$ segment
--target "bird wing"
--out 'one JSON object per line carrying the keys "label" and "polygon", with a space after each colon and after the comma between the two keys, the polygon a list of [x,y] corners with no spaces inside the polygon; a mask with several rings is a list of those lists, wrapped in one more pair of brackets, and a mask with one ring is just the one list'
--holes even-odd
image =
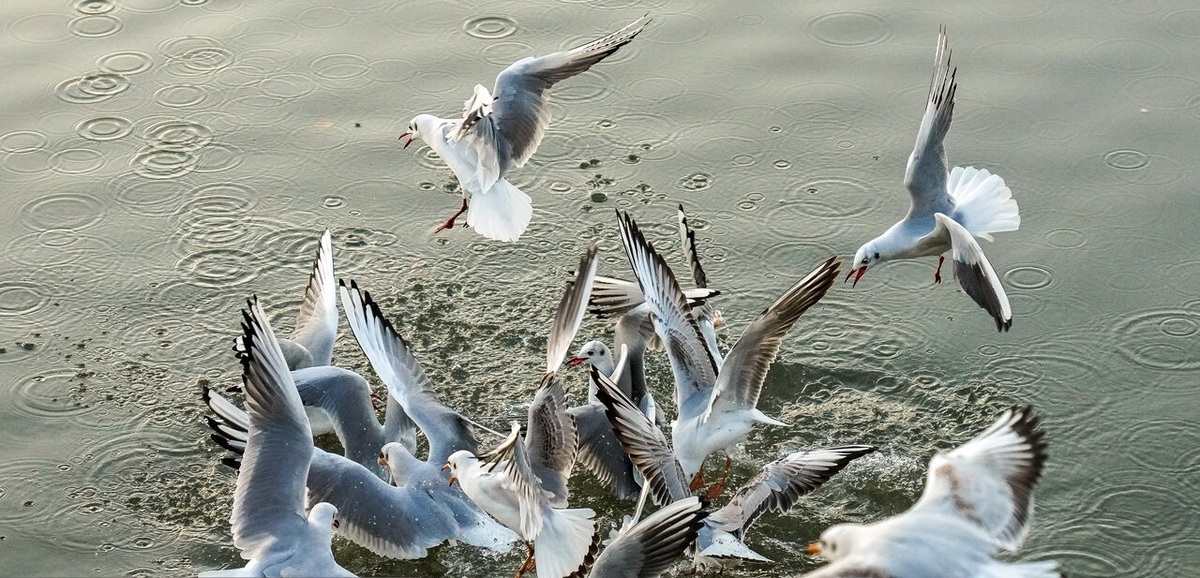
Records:
{"label": "bird wing", "polygon": [[604,406],[592,403],[580,406],[572,407],[569,411],[575,419],[579,433],[578,461],[603,484],[609,486],[620,499],[636,497],[640,485],[633,474],[633,465],[614,434],[605,412]]}
{"label": "bird wing", "polygon": [[547,105],[547,92],[555,83],[583,72],[634,39],[650,20],[644,17],[613,33],[575,48],[538,57],[526,57],[510,65],[497,76],[492,94],[494,98],[490,104],[491,113],[483,116],[475,123],[471,133],[490,140],[494,149],[501,151],[498,163],[501,173],[511,166],[522,167],[539,145],[550,120],[550,111]]}
{"label": "bird wing", "polygon": [[934,230],[925,237],[949,236],[955,276],[960,286],[976,303],[993,317],[999,331],[1008,331],[1012,324],[1012,315],[1011,306],[998,276],[975,238],[960,224],[942,213],[935,213],[936,224]]}
{"label": "bird wing", "polygon": [[479,457],[483,469],[493,473],[499,467],[504,488],[516,495],[520,518],[519,534],[529,539],[539,535],[543,525],[543,506],[546,502],[546,493],[541,487],[539,480],[532,470],[519,423],[513,422],[511,433],[500,445]]}
{"label": "bird wing", "polygon": [[312,432],[286,362],[264,311],[256,298],[251,298],[242,313],[242,341],[246,354],[241,359],[249,429],[235,490],[231,521],[234,543],[245,559],[255,559],[281,537],[292,537],[303,532],[308,522],[304,513],[305,485],[313,449]]}
{"label": "bird wing", "polygon": [[528,416],[528,435],[526,445],[530,464],[538,474],[543,488],[552,494],[551,504],[555,507],[567,507],[567,483],[575,458],[579,438],[574,417],[567,412],[568,406],[561,383],[553,373],[549,373],[544,378],[529,409]]}
{"label": "bird wing", "polygon": [[302,346],[311,354],[314,366],[330,365],[338,326],[338,316],[330,232],[328,228],[321,236],[317,253],[301,307],[297,317],[296,328],[291,340]]}
{"label": "bird wing", "polygon": [[629,214],[618,210],[617,214],[622,242],[639,286],[654,317],[656,331],[664,344],[675,378],[675,400],[678,407],[697,405],[688,403],[693,397],[700,396],[707,400],[717,379],[716,363],[706,346],[700,330],[690,312],[690,307],[673,273],[662,258],[652,247]]}
{"label": "bird wing", "polygon": [[349,287],[339,281],[343,306],[353,334],[374,370],[387,387],[390,396],[396,400],[410,419],[424,432],[430,448],[427,462],[434,464],[444,464],[451,454],[459,450],[477,451],[478,443],[469,430],[466,420],[457,412],[441,403],[438,399],[427,376],[403,339],[383,315],[378,305],[366,290],[361,290],[353,280]]}
{"label": "bird wing", "polygon": [[635,466],[639,469],[649,484],[656,503],[667,504],[689,497],[691,493],[688,486],[688,480],[664,435],[620,390],[612,381],[592,365],[591,378],[598,384],[597,398],[604,406],[614,434]]}
{"label": "bird wing", "polygon": [[653,578],[662,574],[683,555],[684,550],[694,542],[706,514],[702,510],[703,506],[698,497],[689,497],[666,506],[647,517],[611,542],[595,561],[589,576],[609,578]]}
{"label": "bird wing", "polygon": [[938,454],[931,460],[925,490],[910,512],[938,511],[958,516],[976,524],[994,538],[999,546],[1012,550],[1020,545],[1028,531],[1032,510],[1032,490],[1040,477],[1046,458],[1046,445],[1039,427],[1039,419],[1028,406],[1007,410],[986,430],[968,442],[948,452]]}
{"label": "bird wing", "polygon": [[943,142],[951,123],[956,89],[955,75],[956,69],[950,69],[950,52],[947,47],[946,31],[943,26],[939,32],[934,61],[934,71],[930,86],[929,97],[914,147],[907,164],[904,183],[911,196],[910,216],[915,214],[928,215],[934,211],[948,211],[955,206],[946,189],[948,165]]}
{"label": "bird wing", "polygon": [[836,257],[831,257],[794,285],[766,309],[748,326],[729,352],[718,376],[702,420],[718,412],[755,409],[770,364],[774,361],[783,339],[803,313],[819,301],[836,280],[841,263]]}
{"label": "bird wing", "polygon": [[712,525],[742,539],[753,523],[763,514],[768,512],[779,513],[789,510],[799,498],[817,489],[855,459],[876,450],[875,446],[863,445],[853,445],[803,452],[797,452],[765,465],[758,475],[743,485],[723,508],[715,512],[706,520],[706,524]]}
{"label": "bird wing", "polygon": [[548,338],[547,351],[547,373],[554,373],[560,368],[567,354],[584,316],[590,297],[598,263],[596,259],[597,251],[596,245],[591,245],[581,258],[573,281],[569,283],[557,307]]}

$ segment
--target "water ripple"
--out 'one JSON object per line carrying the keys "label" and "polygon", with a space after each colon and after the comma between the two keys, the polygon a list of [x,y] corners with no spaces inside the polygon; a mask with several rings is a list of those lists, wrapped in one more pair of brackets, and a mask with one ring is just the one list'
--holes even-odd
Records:
{"label": "water ripple", "polygon": [[68,25],[70,32],[76,36],[87,38],[98,38],[112,35],[120,31],[123,27],[123,21],[117,17],[107,14],[87,15],[78,17],[71,20]]}
{"label": "water ripple", "polygon": [[509,18],[502,16],[479,16],[463,22],[462,29],[468,35],[475,38],[493,40],[508,37],[517,32],[518,28],[516,22]]}
{"label": "water ripple", "polygon": [[100,142],[120,139],[131,134],[133,127],[132,121],[121,117],[109,116],[103,116],[82,121],[76,126],[76,134],[86,139]]}
{"label": "water ripple", "polygon": [[53,229],[64,229],[77,230],[89,228],[98,223],[105,215],[105,204],[97,196],[81,193],[59,193],[39,197],[21,207],[19,220],[28,228],[38,231]]}
{"label": "water ripple", "polygon": [[1127,359],[1140,366],[1161,371],[1200,371],[1200,350],[1195,346],[1200,333],[1200,314],[1186,309],[1150,309],[1131,313],[1119,321],[1113,329],[1117,342],[1118,349]]}
{"label": "water ripple", "polygon": [[150,55],[135,51],[120,51],[103,56],[97,60],[97,68],[103,71],[125,76],[134,75],[149,70],[153,64],[153,60]]}
{"label": "water ripple", "polygon": [[39,150],[45,149],[48,143],[48,137],[43,133],[30,130],[19,130],[10,132],[0,136],[0,151],[11,153],[27,153]]}
{"label": "water ripple", "polygon": [[873,13],[849,11],[821,15],[809,21],[806,26],[808,32],[818,43],[840,48],[857,48],[882,43],[893,35],[893,25],[888,19]]}
{"label": "water ripple", "polygon": [[111,72],[94,72],[78,77],[64,80],[55,87],[54,92],[57,97],[66,102],[76,104],[85,104],[101,102],[112,98],[124,92],[130,88],[130,81],[125,77],[119,74]]}

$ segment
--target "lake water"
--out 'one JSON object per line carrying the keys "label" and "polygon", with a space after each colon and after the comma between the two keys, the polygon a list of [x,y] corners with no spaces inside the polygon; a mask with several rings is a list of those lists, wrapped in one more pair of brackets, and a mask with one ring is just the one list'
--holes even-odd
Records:
{"label": "lake water", "polygon": [[[827,444],[869,442],[881,447],[785,515],[763,518],[748,542],[780,565],[738,569],[729,576],[800,573],[817,565],[801,548],[832,522],[875,519],[904,510],[918,497],[931,454],[964,442],[1011,403],[1034,403],[1043,416],[1051,451],[1023,559],[1057,559],[1070,576],[1191,576],[1200,562],[1200,253],[1200,171],[1190,165],[1200,147],[1200,12],[1194,2],[956,2],[933,9],[904,2],[438,2],[229,0],[6,0],[0,7],[0,177],[5,207],[0,220],[0,575],[183,575],[239,563],[227,523],[234,481],[202,424],[201,384],[234,385],[241,372],[228,350],[245,297],[260,294],[282,329],[289,331],[320,230],[333,228],[337,272],[370,288],[413,347],[447,403],[499,427],[522,410],[537,384],[553,303],[583,247],[600,243],[604,274],[628,276],[611,211],[629,208],[664,254],[675,255],[674,210],[682,202],[693,219],[712,286],[720,288],[727,346],[762,307],[831,253],[845,257],[901,216],[909,203],[900,183],[927,92],[938,25],[947,24],[959,81],[956,116],[946,144],[951,164],[983,166],[1005,177],[1021,207],[1022,227],[984,246],[1013,300],[1014,326],[1006,335],[951,282],[932,285],[933,259],[888,264],[871,271],[856,288],[840,284],[798,324],[769,375],[760,407],[793,427],[759,427],[735,457],[734,484],[785,452]],[[419,111],[454,116],[476,82],[490,86],[498,70],[520,57],[569,47],[621,27],[649,10],[653,21],[639,38],[593,70],[553,89],[551,129],[531,163],[510,176],[535,199],[534,223],[518,244],[497,244],[465,230],[431,233],[460,204],[452,175],[426,146],[403,150],[396,137]],[[511,573],[524,552],[488,557],[466,546],[446,546],[421,561],[385,560],[339,539],[334,552],[343,565],[363,574],[481,576]],[[596,508],[607,522],[631,508],[578,474],[572,503]],[[342,334],[336,362],[371,374],[348,335]],[[657,356],[650,370],[659,399],[669,399],[670,371]],[[574,399],[582,399],[584,376],[567,374]],[[585,336],[600,336],[605,326],[589,320]]]}

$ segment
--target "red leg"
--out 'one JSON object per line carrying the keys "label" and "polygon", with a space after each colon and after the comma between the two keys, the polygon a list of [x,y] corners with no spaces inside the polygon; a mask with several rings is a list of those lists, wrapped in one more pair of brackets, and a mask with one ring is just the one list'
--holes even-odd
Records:
{"label": "red leg", "polygon": [[940,270],[944,261],[944,255],[940,255],[937,268],[935,271],[935,283],[940,284],[942,281]]}
{"label": "red leg", "polygon": [[455,220],[465,212],[467,211],[468,207],[467,199],[464,196],[460,209],[446,221],[435,230],[435,233],[448,229],[452,229],[455,224]]}
{"label": "red leg", "polygon": [[724,470],[721,480],[715,485],[708,489],[707,495],[709,499],[717,499],[723,492],[725,488],[732,461],[730,457],[726,455]]}
{"label": "red leg", "polygon": [[689,489],[694,492],[705,485],[705,481],[704,479],[702,470],[698,471],[690,482]]}
{"label": "red leg", "polygon": [[526,573],[536,569],[536,561],[534,557],[534,551],[532,546],[529,542],[525,542],[527,549],[527,556],[513,578],[521,578]]}

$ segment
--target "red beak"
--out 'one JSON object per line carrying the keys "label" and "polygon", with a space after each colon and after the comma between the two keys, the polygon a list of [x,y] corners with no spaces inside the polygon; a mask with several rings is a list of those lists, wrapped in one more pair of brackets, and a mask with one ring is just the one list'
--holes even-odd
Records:
{"label": "red beak", "polygon": [[865,273],[868,268],[864,266],[858,268],[850,269],[846,277],[845,281],[849,281],[851,276],[854,276],[852,287],[856,287],[857,283]]}
{"label": "red beak", "polygon": [[577,357],[571,357],[567,362],[568,366],[573,368],[578,366],[585,362],[587,358]]}
{"label": "red beak", "polygon": [[408,131],[404,131],[399,137],[401,140],[408,136],[408,139],[404,145],[403,148],[407,149],[409,145],[413,142],[414,136]]}

